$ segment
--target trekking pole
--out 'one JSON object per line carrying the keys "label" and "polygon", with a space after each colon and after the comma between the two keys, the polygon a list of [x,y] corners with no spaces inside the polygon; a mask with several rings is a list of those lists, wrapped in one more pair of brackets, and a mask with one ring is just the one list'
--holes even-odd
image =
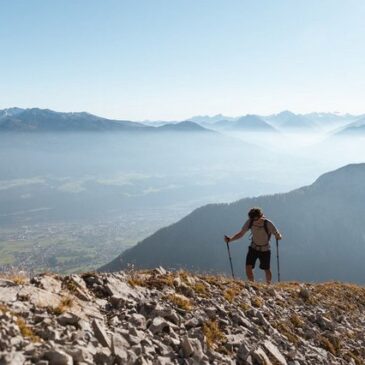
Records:
{"label": "trekking pole", "polygon": [[280,269],[279,254],[279,248],[278,239],[276,239],[277,256],[277,268],[278,278],[278,282],[280,282]]}
{"label": "trekking pole", "polygon": [[227,242],[226,241],[228,253],[230,263],[231,271],[233,279],[235,279],[233,268],[231,256],[230,252],[229,243]]}

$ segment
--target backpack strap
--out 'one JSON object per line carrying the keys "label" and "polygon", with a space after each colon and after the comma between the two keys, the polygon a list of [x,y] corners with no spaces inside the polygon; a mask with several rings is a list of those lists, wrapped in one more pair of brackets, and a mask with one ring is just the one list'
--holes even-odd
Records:
{"label": "backpack strap", "polygon": [[248,229],[251,230],[250,237],[251,242],[253,245],[253,238],[252,229],[253,221],[255,220],[251,219],[250,220],[249,224]]}
{"label": "backpack strap", "polygon": [[271,233],[269,232],[268,225],[268,221],[266,218],[264,221],[264,228],[268,237],[268,241],[270,241],[271,237]]}

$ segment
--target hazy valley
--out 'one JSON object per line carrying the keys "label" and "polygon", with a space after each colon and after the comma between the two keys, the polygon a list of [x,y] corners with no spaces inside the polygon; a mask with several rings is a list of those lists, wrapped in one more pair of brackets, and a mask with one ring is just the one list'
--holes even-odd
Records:
{"label": "hazy valley", "polygon": [[[1,263],[4,269],[12,265],[30,270],[42,271],[50,269],[61,272],[71,272],[97,268],[117,257],[120,253],[161,228],[177,221],[195,209],[208,203],[231,202],[242,198],[285,192],[311,183],[321,174],[349,163],[362,162],[362,149],[364,138],[361,133],[351,137],[340,136],[336,133],[362,117],[316,114],[306,126],[291,128],[284,127],[290,122],[299,124],[309,117],[286,112],[280,116],[231,118],[217,116],[213,118],[199,117],[191,118],[194,123],[144,124],[125,121],[110,121],[84,113],[62,113],[33,109],[23,114],[20,108],[3,111],[0,118],[0,221],[1,237],[0,241]],[[255,130],[255,122],[262,126]]]}

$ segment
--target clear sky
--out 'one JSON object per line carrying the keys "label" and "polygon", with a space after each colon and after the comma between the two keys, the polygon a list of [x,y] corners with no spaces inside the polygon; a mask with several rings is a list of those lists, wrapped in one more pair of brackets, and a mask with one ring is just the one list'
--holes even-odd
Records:
{"label": "clear sky", "polygon": [[239,115],[249,113],[266,114],[288,109],[295,112],[330,111],[365,113],[365,0],[82,0],[0,0],[0,109],[12,106],[49,108],[60,111],[86,111],[107,117],[136,120],[153,119],[177,120],[200,114],[216,114]]}

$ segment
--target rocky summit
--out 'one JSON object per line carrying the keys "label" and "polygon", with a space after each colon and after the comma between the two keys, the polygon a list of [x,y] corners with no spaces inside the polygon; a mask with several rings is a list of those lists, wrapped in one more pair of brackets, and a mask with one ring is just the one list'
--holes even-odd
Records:
{"label": "rocky summit", "polygon": [[155,270],[122,272],[105,274],[91,272],[78,275],[60,276],[49,273],[30,278],[17,274],[3,275],[0,279],[0,364],[18,365],[23,364],[53,365],[92,364],[143,364],[148,365],[181,364],[320,365],[350,364],[355,365],[365,364],[365,289],[355,285],[335,283],[312,284],[294,283],[284,283],[267,286],[259,283],[250,283],[221,276],[195,275],[185,272],[168,272],[161,267]]}

